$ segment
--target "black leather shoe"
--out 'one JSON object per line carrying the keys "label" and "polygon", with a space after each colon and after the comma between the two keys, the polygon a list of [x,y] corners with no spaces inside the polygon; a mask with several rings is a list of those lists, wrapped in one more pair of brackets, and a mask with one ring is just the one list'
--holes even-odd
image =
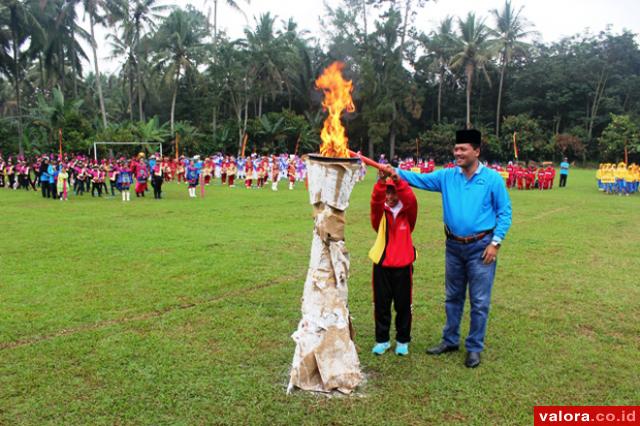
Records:
{"label": "black leather shoe", "polygon": [[481,362],[480,352],[468,352],[466,358],[465,362],[465,366],[469,368],[475,368],[479,366]]}
{"label": "black leather shoe", "polygon": [[438,355],[449,352],[457,351],[460,347],[457,345],[447,345],[447,344],[443,342],[436,346],[431,348],[427,348],[426,353],[430,355]]}

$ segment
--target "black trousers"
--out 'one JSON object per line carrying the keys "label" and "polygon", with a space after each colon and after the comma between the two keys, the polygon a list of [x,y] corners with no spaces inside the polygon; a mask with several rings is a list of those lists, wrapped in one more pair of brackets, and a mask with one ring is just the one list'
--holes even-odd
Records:
{"label": "black trousers", "polygon": [[42,182],[41,180],[40,187],[41,185],[42,197],[45,198],[50,198],[51,194],[50,193],[50,186],[49,188],[48,182]]}
{"label": "black trousers", "polygon": [[155,176],[155,174],[152,178],[152,186],[154,190],[154,198],[157,199],[161,199],[161,198],[163,179],[161,176]]}
{"label": "black trousers", "polygon": [[559,187],[564,187],[566,186],[567,178],[568,175],[564,174],[561,174],[560,177]]}
{"label": "black trousers", "polygon": [[95,182],[92,184],[91,193],[92,197],[95,197],[95,192],[97,189],[98,194],[98,198],[102,196],[102,183],[99,183]]}
{"label": "black trousers", "polygon": [[373,264],[373,273],[374,309],[376,342],[381,343],[390,341],[391,308],[392,302],[396,312],[395,324],[396,328],[396,340],[401,343],[408,343],[411,339],[412,307],[412,275],[413,269],[412,265],[400,268],[389,268]]}
{"label": "black trousers", "polygon": [[85,186],[85,184],[84,180],[81,180],[77,179],[74,184],[75,188],[74,189],[76,195],[83,195]]}
{"label": "black trousers", "polygon": [[25,191],[29,191],[30,181],[29,182],[29,177],[26,175],[19,175],[18,178],[18,186],[19,190],[21,188],[27,190]]}

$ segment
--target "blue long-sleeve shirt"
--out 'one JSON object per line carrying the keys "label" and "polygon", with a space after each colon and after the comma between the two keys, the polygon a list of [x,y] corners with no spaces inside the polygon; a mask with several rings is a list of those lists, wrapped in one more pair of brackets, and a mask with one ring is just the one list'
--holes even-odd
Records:
{"label": "blue long-sleeve shirt", "polygon": [[57,172],[55,167],[53,165],[49,165],[47,171],[48,179],[49,183],[55,183],[56,181]]}
{"label": "blue long-sleeve shirt", "polygon": [[465,237],[477,234],[483,231],[494,229],[493,241],[500,243],[506,236],[512,221],[512,212],[510,199],[503,178],[496,172],[480,164],[472,177],[468,180],[459,167],[441,170],[427,174],[422,174],[396,169],[397,174],[412,186],[421,189],[442,193],[442,198],[444,223],[454,235]]}

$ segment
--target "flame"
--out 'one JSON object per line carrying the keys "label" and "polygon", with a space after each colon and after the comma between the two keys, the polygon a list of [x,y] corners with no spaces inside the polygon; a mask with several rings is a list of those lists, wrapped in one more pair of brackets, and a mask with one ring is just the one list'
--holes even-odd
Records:
{"label": "flame", "polygon": [[353,88],[352,81],[345,80],[342,75],[342,71],[344,64],[340,62],[335,62],[330,65],[316,81],[316,87],[324,91],[323,110],[328,110],[329,114],[325,121],[321,134],[322,144],[320,148],[320,155],[327,157],[341,158],[349,157],[347,144],[348,140],[340,118],[343,110],[350,112],[355,112],[355,107],[351,95]]}

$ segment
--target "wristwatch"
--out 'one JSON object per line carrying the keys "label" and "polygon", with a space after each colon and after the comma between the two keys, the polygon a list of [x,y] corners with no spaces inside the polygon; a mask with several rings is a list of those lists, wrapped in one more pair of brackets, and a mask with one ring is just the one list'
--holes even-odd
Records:
{"label": "wristwatch", "polygon": [[499,248],[501,245],[502,244],[497,241],[492,241],[491,244],[495,247]]}

